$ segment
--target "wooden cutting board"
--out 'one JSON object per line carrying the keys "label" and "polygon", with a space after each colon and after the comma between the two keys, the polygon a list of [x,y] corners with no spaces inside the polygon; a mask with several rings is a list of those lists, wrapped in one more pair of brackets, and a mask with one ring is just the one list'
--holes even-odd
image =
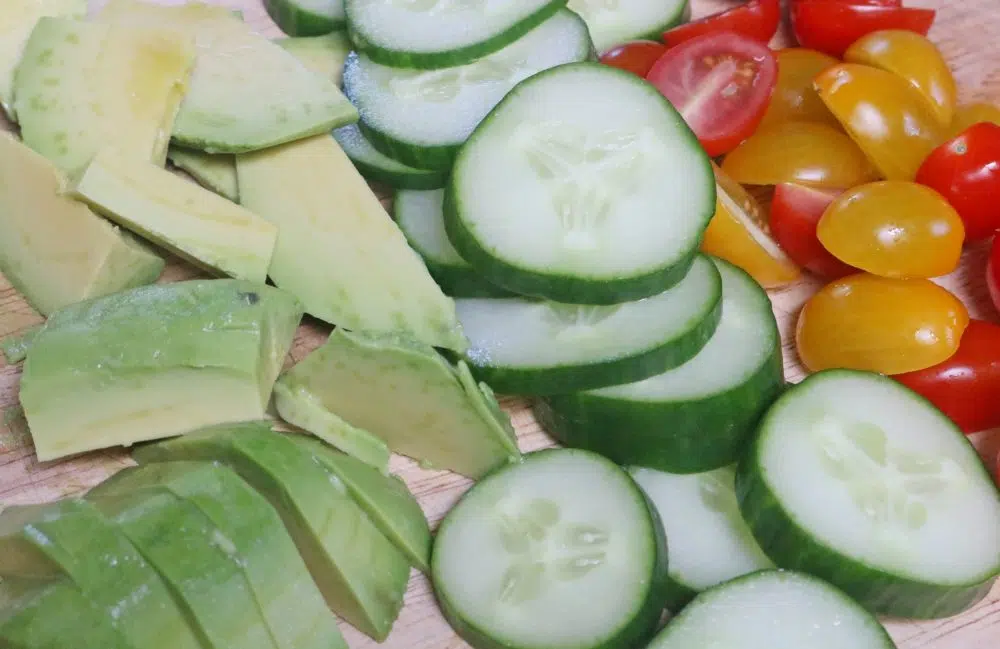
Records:
{"label": "wooden cutting board", "polygon": [[[41,464],[36,461],[24,419],[17,404],[19,367],[6,366],[0,357],[0,505],[42,502],[81,492],[130,463],[123,450],[96,453],[67,461]],[[910,0],[909,5],[934,7],[940,11],[931,35],[952,65],[961,88],[962,101],[988,100],[1000,103],[1000,5],[994,0]],[[981,605],[957,618],[922,623],[886,622],[900,649],[1000,649],[1000,584]],[[414,574],[402,613],[384,646],[393,649],[456,649],[468,646],[456,638],[437,610],[429,585],[423,576]],[[416,494],[431,522],[435,524],[468,486],[468,481],[447,473],[423,470],[410,461],[396,456],[392,466]],[[960,270],[940,282],[964,299],[973,316],[1000,321],[990,304],[984,281],[986,248],[982,246],[967,251]],[[792,334],[798,309],[821,284],[805,279],[793,287],[770,293],[785,342],[785,368],[790,381],[804,376],[795,354]],[[0,275],[0,339],[42,321]],[[503,403],[517,428],[522,450],[532,450],[552,443],[537,424],[523,400],[506,398]],[[280,35],[265,13],[260,0],[206,0],[212,3],[243,10],[245,20],[265,36]],[[289,362],[297,361],[322,342],[327,332],[314,327],[304,327],[299,331]],[[691,0],[695,18],[739,3],[732,0]],[[981,434],[974,439],[981,451],[995,458],[1000,444],[1000,435]],[[177,260],[170,264],[162,282],[194,277],[197,273]],[[375,642],[343,624],[351,649],[374,648]],[[183,0],[152,0],[167,4],[183,4]],[[107,0],[90,0],[95,10]],[[780,43],[789,43],[787,34],[779,34]]]}

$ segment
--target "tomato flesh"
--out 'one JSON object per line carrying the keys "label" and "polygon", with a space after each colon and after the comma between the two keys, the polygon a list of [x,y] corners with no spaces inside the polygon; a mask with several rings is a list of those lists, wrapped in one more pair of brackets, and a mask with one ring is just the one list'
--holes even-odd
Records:
{"label": "tomato flesh", "polygon": [[826,279],[836,279],[858,271],[839,260],[823,247],[817,236],[817,226],[826,209],[841,192],[837,190],[826,190],[790,183],[782,183],[775,187],[770,209],[770,229],[777,242],[793,261],[813,274]]}
{"label": "tomato flesh", "polygon": [[765,44],[773,38],[777,31],[781,17],[780,0],[750,0],[744,4],[688,23],[671,29],[662,35],[662,41],[670,47],[704,35],[726,31],[735,33]]}
{"label": "tomato flesh", "polygon": [[930,9],[885,6],[810,0],[800,0],[791,6],[791,22],[795,37],[802,46],[823,52],[837,58],[842,58],[847,49],[859,39],[875,31],[892,29],[912,31],[926,36],[934,20],[936,12]]}
{"label": "tomato flesh", "polygon": [[644,78],[657,60],[665,53],[667,48],[659,42],[640,40],[622,44],[612,48],[601,55],[600,62],[606,65],[625,70]]}
{"label": "tomato flesh", "polygon": [[996,309],[1000,312],[1000,238],[996,238],[993,242],[989,259],[987,266],[987,284],[992,301]]}

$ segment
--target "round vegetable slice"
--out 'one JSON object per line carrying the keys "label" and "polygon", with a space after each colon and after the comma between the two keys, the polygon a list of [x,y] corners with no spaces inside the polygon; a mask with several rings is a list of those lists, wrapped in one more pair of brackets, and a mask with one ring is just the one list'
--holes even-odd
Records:
{"label": "round vegetable slice", "polygon": [[263,0],[264,9],[282,32],[293,37],[305,37],[323,35],[345,27],[344,0]]}
{"label": "round vegetable slice", "polygon": [[671,47],[706,34],[722,32],[733,32],[767,45],[776,33],[781,19],[781,9],[779,0],[750,0],[743,5],[713,14],[667,31],[662,36],[662,41]]}
{"label": "round vegetable slice", "polygon": [[947,417],[918,395],[890,378],[867,372],[832,370],[812,375],[783,394],[765,416],[752,449],[738,468],[737,487],[742,512],[762,548],[781,567],[808,572],[837,586],[875,612],[901,617],[932,618],[955,615],[985,597],[1000,570],[1000,494],[971,444]]}
{"label": "round vegetable slice", "polygon": [[690,6],[688,0],[616,0],[612,3],[605,0],[570,0],[567,7],[580,15],[586,22],[592,35],[595,47],[598,52],[604,52],[613,46],[634,39],[658,39],[663,31],[688,20],[690,13]]}
{"label": "round vegetable slice", "polygon": [[394,188],[420,190],[430,190],[444,187],[448,176],[447,172],[421,169],[406,165],[383,154],[372,146],[356,124],[333,130],[333,136],[360,173],[369,180],[383,183]]}

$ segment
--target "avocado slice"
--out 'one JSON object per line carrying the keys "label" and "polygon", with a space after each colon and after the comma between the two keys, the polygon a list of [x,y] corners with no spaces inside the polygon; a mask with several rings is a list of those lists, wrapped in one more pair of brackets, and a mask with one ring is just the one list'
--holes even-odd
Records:
{"label": "avocado slice", "polygon": [[0,132],[0,226],[0,271],[39,313],[47,315],[65,306],[90,298],[114,293],[155,281],[165,266],[164,260],[92,212],[84,205],[61,194],[64,177],[49,161],[18,141],[11,134]]}
{"label": "avocado slice", "polygon": [[332,610],[364,633],[379,641],[387,637],[401,608],[410,568],[405,556],[381,533],[351,497],[343,482],[333,477],[307,452],[283,434],[273,431],[267,421],[215,426],[178,438],[135,449],[132,456],[141,463],[176,460],[197,460],[220,461],[230,466],[271,502],[281,516],[312,576]]}
{"label": "avocado slice", "polygon": [[159,574],[180,604],[189,623],[208,649],[277,649],[239,563],[232,541],[224,534],[196,507],[165,489],[118,495],[87,495],[87,499],[108,518],[112,520]]}
{"label": "avocado slice", "polygon": [[289,294],[270,286],[238,280],[218,279],[152,285],[73,305],[54,313],[35,338],[24,363],[20,396],[39,460],[43,461],[91,450],[181,434],[204,425],[264,418],[272,387],[290,347],[302,313],[299,303]]}
{"label": "avocado slice", "polygon": [[239,196],[235,164],[235,157],[231,154],[212,154],[171,145],[168,151],[168,159],[173,165],[189,174],[202,186],[235,203],[239,203]]}
{"label": "avocado slice", "polygon": [[125,0],[111,0],[98,16],[98,20],[122,26],[163,28],[194,37],[198,50],[197,64],[173,130],[174,142],[211,153],[235,153],[261,149],[321,133],[359,120],[357,111],[333,82],[314,73],[279,46],[260,36],[226,9],[195,2],[177,6],[163,6]]}
{"label": "avocado slice", "polygon": [[195,62],[195,47],[191,39],[171,31],[132,28],[58,17],[44,17],[38,21],[28,40],[14,79],[14,106],[24,143],[49,159],[65,173],[77,173],[102,147],[115,147],[130,158],[164,165],[172,127]]}
{"label": "avocado slice", "polygon": [[506,462],[518,460],[519,454],[509,418],[497,405],[491,393],[460,377],[462,361],[456,369],[429,346],[401,336],[348,332],[339,328],[330,335],[329,340],[279,378],[279,384],[291,390],[303,390],[315,396],[325,408],[350,424],[381,436],[392,450],[439,469],[447,469],[475,479]]}
{"label": "avocado slice", "polygon": [[309,37],[283,37],[273,41],[293,55],[307,67],[316,73],[330,80],[339,87],[342,83],[342,77],[344,64],[348,55],[353,48],[345,30],[322,35]]}
{"label": "avocado slice", "polygon": [[0,514],[0,575],[42,578],[66,577],[82,592],[131,645],[138,647],[170,646],[179,649],[200,649],[200,645],[160,577],[118,529],[88,502],[78,499],[66,499],[51,504],[9,507]]}
{"label": "avocado slice", "polygon": [[456,317],[454,302],[442,293],[423,263],[339,145],[327,134],[237,157],[237,174],[242,205],[277,225],[280,233],[269,273],[275,284],[298,296],[311,316],[348,329],[384,332],[402,331],[429,345],[462,351],[468,346]]}
{"label": "avocado slice", "polygon": [[100,611],[75,587],[63,580],[41,584],[24,592],[11,604],[0,609],[0,647],[7,649],[77,649],[81,647],[107,649],[140,649],[131,645],[114,629],[104,613]]}
{"label": "avocado slice", "polygon": [[265,283],[277,235],[277,228],[269,222],[230,201],[153,164],[132,160],[113,149],[103,149],[94,157],[70,188],[71,195],[82,200],[113,221],[204,269],[232,277],[261,283]]}
{"label": "avocado slice", "polygon": [[21,362],[26,358],[27,352],[31,345],[35,337],[40,330],[42,325],[35,325],[11,335],[0,341],[0,351],[4,356],[8,365],[12,365]]}
{"label": "avocado slice", "polygon": [[280,649],[348,649],[334,617],[326,605],[278,514],[265,498],[253,489],[228,467],[213,463],[181,461],[126,468],[92,490],[90,494],[95,497],[136,492],[142,490],[166,489],[197,507],[233,545],[235,557],[245,573],[254,596]]}

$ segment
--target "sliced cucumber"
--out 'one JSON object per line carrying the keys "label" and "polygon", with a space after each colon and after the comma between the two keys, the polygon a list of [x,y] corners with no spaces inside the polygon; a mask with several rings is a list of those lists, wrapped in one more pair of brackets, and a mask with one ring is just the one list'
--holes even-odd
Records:
{"label": "sliced cucumber", "polygon": [[299,36],[303,37],[323,35],[345,27],[344,0],[263,0],[264,9],[281,31],[290,36]]}
{"label": "sliced cucumber", "polygon": [[948,418],[920,396],[888,377],[860,371],[831,370],[814,374],[787,391],[766,414],[751,450],[738,467],[737,488],[742,512],[762,548],[779,566],[809,572],[835,585],[875,612],[901,617],[932,618],[955,615],[985,597],[1000,571],[1000,493],[968,440]]}
{"label": "sliced cucumber", "polygon": [[344,0],[350,36],[358,50],[365,53],[373,60],[385,65],[402,68],[432,69],[463,65],[502,49],[566,6],[568,0]]}
{"label": "sliced cucumber", "polygon": [[721,583],[774,565],[758,546],[740,513],[735,491],[735,467],[727,467],[704,473],[689,475],[674,474],[633,466],[629,472],[653,503],[662,521],[669,544],[668,552],[670,581],[665,603],[667,609],[676,613],[700,592]]}
{"label": "sliced cucumber", "polygon": [[660,617],[666,570],[666,548],[661,523],[638,487],[621,468],[595,454],[576,450],[546,450],[527,455],[523,462],[499,469],[478,483],[445,518],[437,534],[432,555],[433,582],[444,614],[459,634],[476,649],[515,647],[525,649],[588,649],[638,646],[652,633]]}
{"label": "sliced cucumber", "polygon": [[393,205],[395,221],[406,237],[411,247],[420,255],[432,276],[445,294],[454,297],[504,297],[513,295],[507,291],[489,283],[478,274],[454,249],[447,237],[444,228],[443,204],[444,192],[440,191],[400,191],[396,193]]}
{"label": "sliced cucumber", "polygon": [[770,301],[758,284],[739,268],[712,257],[722,277],[722,315],[714,334],[698,355],[680,367],[639,382],[574,394],[551,396],[536,404],[535,412],[547,430],[567,445],[588,448],[606,455],[621,464],[645,466],[675,473],[698,473],[736,462],[763,414],[784,385],[780,341]]}
{"label": "sliced cucumber", "polygon": [[659,40],[663,32],[688,20],[690,16],[690,8],[688,0],[569,0],[569,7],[583,18],[589,27],[596,49],[602,52],[615,45],[633,40],[642,39]]}
{"label": "sliced cucumber", "polygon": [[655,87],[627,72],[595,63],[574,63],[540,73],[519,84],[476,129],[456,159],[445,202],[446,232],[459,254],[494,283],[518,293],[574,304],[612,304],[657,295],[681,280],[688,271],[715,206],[715,183],[710,161],[685,122]]}
{"label": "sliced cucumber", "polygon": [[658,295],[638,301],[606,306],[572,305],[515,298],[505,299],[456,299],[456,311],[470,345],[466,355],[472,371],[494,389],[506,394],[561,394],[641,380],[679,366],[695,356],[712,336],[720,319],[722,286],[719,273],[709,258],[698,256],[683,281]]}
{"label": "sliced cucumber", "polygon": [[383,183],[391,187],[401,189],[426,190],[439,189],[446,185],[448,172],[416,168],[402,163],[378,151],[365,137],[356,124],[333,130],[333,136],[358,170],[368,180]]}
{"label": "sliced cucumber", "polygon": [[449,169],[459,148],[489,111],[520,81],[540,71],[562,64],[587,59],[593,50],[586,26],[580,18],[568,10],[562,10],[503,49],[489,56],[462,66],[429,71],[388,67],[363,54],[352,53],[346,61],[343,80],[345,92],[362,115],[362,129],[374,147],[396,160],[415,167],[442,170]]}
{"label": "sliced cucumber", "polygon": [[893,642],[877,620],[843,593],[814,577],[788,571],[766,570],[725,583],[701,594],[660,632],[646,649],[716,649],[895,649]]}

